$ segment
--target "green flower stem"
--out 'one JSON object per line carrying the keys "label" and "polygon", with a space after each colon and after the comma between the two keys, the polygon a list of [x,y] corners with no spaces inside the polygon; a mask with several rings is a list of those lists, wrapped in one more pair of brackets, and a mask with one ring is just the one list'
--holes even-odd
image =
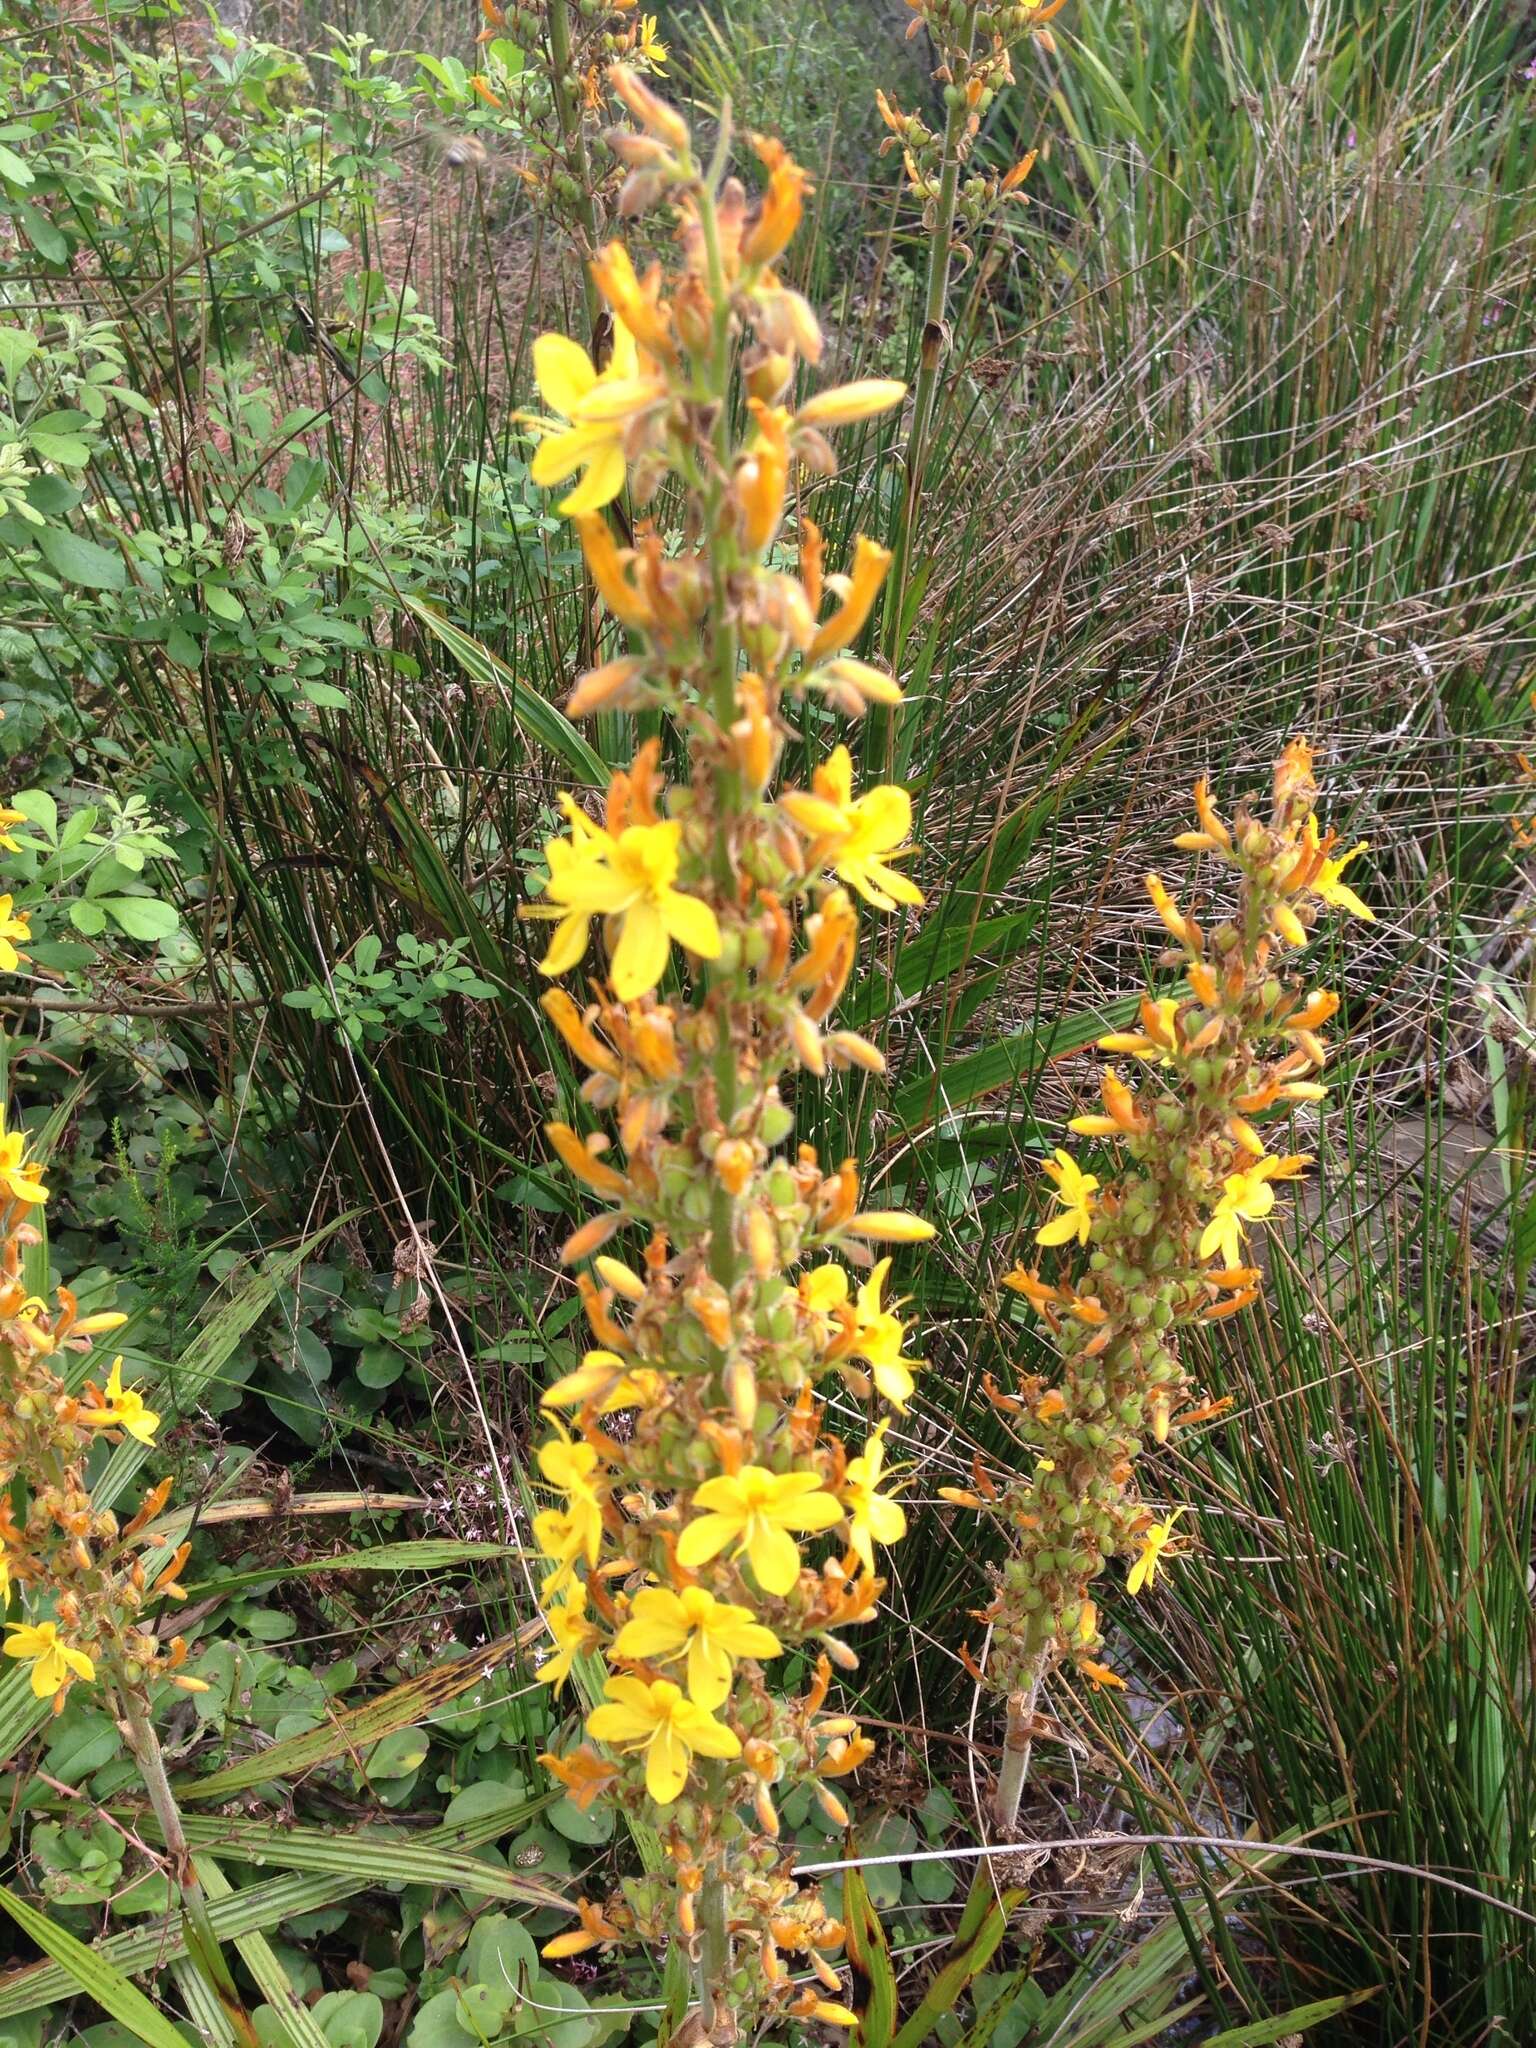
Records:
{"label": "green flower stem", "polygon": [[572,66],[572,51],[567,0],[548,0],[547,10],[552,84],[560,130],[562,147],[568,169],[576,187],[575,209],[586,242],[581,267],[583,294],[589,342],[596,327],[602,307],[587,259],[597,252],[599,237],[590,170]]}
{"label": "green flower stem", "polygon": [[130,1687],[123,1685],[118,1696],[122,1710],[120,1721],[167,1851],[187,1928],[188,1955],[211,1990],[241,2048],[261,2048],[260,2038],[242,1999],[213,1928],[201,1882],[196,1875],[178,1804],[168,1778],[162,1748],[142,1701]]}
{"label": "green flower stem", "polygon": [[726,1913],[726,1886],[717,1864],[712,1867],[700,1892],[698,1980],[700,2015],[709,2038],[723,2040],[734,2037],[728,1985],[733,1963]]}
{"label": "green flower stem", "polygon": [[[934,232],[929,244],[918,374],[915,382],[911,422],[903,459],[907,482],[894,541],[892,570],[887,586],[884,639],[886,656],[899,679],[905,644],[906,587],[911,568],[912,542],[920,514],[929,437],[945,353],[944,319],[949,296],[962,140],[968,113],[961,94],[948,111],[943,144],[943,163]],[[968,54],[973,40],[979,0],[971,0],[962,25],[960,48]],[[882,710],[879,718],[888,742],[891,714]]]}
{"label": "green flower stem", "polygon": [[1023,1791],[1028,1779],[1036,1704],[1050,1649],[1044,1648],[1037,1653],[1021,1687],[1008,1695],[1002,1762],[993,1801],[993,1817],[1000,1834],[1011,1839],[1016,1830]]}

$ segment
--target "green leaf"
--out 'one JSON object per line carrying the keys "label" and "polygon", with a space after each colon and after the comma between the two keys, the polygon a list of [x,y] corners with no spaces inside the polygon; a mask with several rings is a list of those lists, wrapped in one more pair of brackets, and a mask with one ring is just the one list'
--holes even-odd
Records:
{"label": "green leaf", "polygon": [[157,941],[172,936],[179,927],[179,917],[173,906],[153,897],[110,896],[93,899],[97,906],[106,911],[127,936],[136,940]]}
{"label": "green leaf", "polygon": [[357,1751],[431,1716],[433,1712],[469,1690],[509,1654],[542,1638],[543,1622],[526,1624],[516,1635],[503,1637],[466,1657],[444,1663],[335,1718],[328,1726],[275,1743],[253,1756],[200,1779],[178,1783],[178,1795],[187,1800],[225,1799],[236,1791],[308,1771],[317,1765]]}
{"label": "green leaf", "polygon": [[51,463],[67,469],[80,469],[90,460],[91,446],[77,435],[53,433],[32,428],[27,430],[27,442],[32,452],[44,462]]}
{"label": "green leaf", "polygon": [[427,1758],[430,1738],[418,1728],[412,1727],[396,1731],[376,1744],[364,1759],[364,1765],[370,1779],[403,1777],[414,1773]]}
{"label": "green leaf", "polygon": [[301,683],[300,693],[305,699],[319,708],[344,710],[349,708],[350,698],[346,692],[331,684],[320,679],[310,678]]}
{"label": "green leaf", "polygon": [[[464,1853],[504,1834],[538,1802],[504,1800],[461,1819],[403,1839],[374,1828],[351,1835],[330,1829],[292,1829],[225,1818],[187,1817],[186,1834],[192,1846],[229,1839],[231,1852],[248,1861],[259,1855],[277,1863],[281,1849],[294,1869],[315,1871],[316,1875],[285,1875],[209,1901],[208,1921],[217,1939],[239,1941],[246,1933],[270,1931],[302,1914],[324,1909],[377,1883],[419,1882],[439,1886],[463,1885],[472,1880],[479,1893],[567,1909],[558,1895],[524,1877],[481,1862]],[[154,1970],[187,1951],[182,1925],[158,1921],[107,1937],[100,1945],[100,1958],[123,1972]],[[74,1996],[77,1982],[59,1963],[33,1964],[0,1979],[0,2021]],[[135,1811],[133,1825],[154,1834],[151,1820]],[[173,2048],[187,2048],[179,2037]]]}
{"label": "green leaf", "polygon": [[246,613],[238,597],[226,587],[212,582],[205,582],[201,587],[201,598],[203,606],[210,614],[229,623],[240,624],[246,622]]}
{"label": "green leaf", "polygon": [[471,679],[506,692],[514,719],[538,745],[562,761],[571,772],[590,787],[607,788],[609,768],[564,715],[535,692],[512,668],[418,597],[403,593],[398,600],[439,642]]}
{"label": "green leaf", "polygon": [[30,166],[15,151],[0,143],[0,177],[10,183],[25,188],[35,184],[35,176]]}
{"label": "green leaf", "polygon": [[842,1916],[846,1931],[846,1952],[852,1975],[852,2008],[859,2016],[856,2048],[890,2048],[897,2012],[896,1982],[884,1934],[861,1871],[853,1867],[844,1873]]}
{"label": "green leaf", "polygon": [[90,589],[121,591],[126,585],[126,566],[120,553],[107,549],[67,528],[49,526],[38,530],[35,544],[49,564],[64,581]]}
{"label": "green leaf", "polygon": [[991,1873],[983,1862],[977,1872],[954,1936],[919,2005],[894,2038],[891,2048],[921,2048],[939,2018],[953,2010],[979,1972],[985,1968],[1005,1935],[1011,1914],[1024,1895],[1015,1889],[998,1894]]}
{"label": "green leaf", "polygon": [[519,1554],[520,1546],[442,1538],[422,1538],[348,1551],[328,1557],[296,1563],[286,1562],[236,1573],[222,1573],[186,1587],[187,1595],[224,1594],[250,1586],[291,1578],[335,1571],[431,1571],[469,1563],[480,1564]]}
{"label": "green leaf", "polygon": [[1122,1029],[1135,1017],[1138,998],[1128,997],[1106,1004],[1102,1011],[1068,1013],[1043,1030],[1015,1032],[960,1057],[940,1060],[939,1070],[913,1079],[897,1090],[891,1103],[897,1118],[908,1130],[963,1107],[985,1095],[1012,1088],[1042,1071],[1050,1061],[1083,1049],[1107,1031]]}
{"label": "green leaf", "polygon": [[155,2005],[96,1949],[87,1946],[25,1900],[0,1885],[0,1904],[24,1932],[58,1965],[72,1983],[106,2013],[123,2024],[149,2048],[186,2048],[179,2032]]}
{"label": "green leaf", "polygon": [[1378,1986],[1369,1986],[1349,1994],[1330,1997],[1295,2008],[1285,2013],[1219,2032],[1208,2037],[1204,2048],[1267,2048],[1284,2037],[1320,2023],[1375,1996]]}
{"label": "green leaf", "polygon": [[40,344],[36,336],[16,327],[0,326],[0,371],[12,379],[38,351]]}

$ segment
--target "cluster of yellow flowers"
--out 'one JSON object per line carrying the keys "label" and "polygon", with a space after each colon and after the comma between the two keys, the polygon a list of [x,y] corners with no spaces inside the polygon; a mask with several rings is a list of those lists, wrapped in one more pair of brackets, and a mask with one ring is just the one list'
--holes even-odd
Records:
{"label": "cluster of yellow flowers", "polygon": [[[875,1614],[878,1551],[905,1532],[885,1464],[885,1416],[855,1454],[824,1428],[823,1382],[901,1409],[915,1369],[871,1247],[932,1236],[916,1216],[861,1208],[857,1167],[787,1150],[794,1121],[780,1082],[850,1065],[881,1071],[875,1046],[829,1021],[856,958],[859,899],[879,910],[922,901],[900,864],[911,850],[909,795],[889,784],[856,794],[852,756],[837,745],[804,789],[776,789],[790,708],[815,694],[849,715],[900,696],[889,675],[849,654],[882,585],[887,551],[860,538],[848,574],[830,571],[815,523],[790,505],[796,474],[832,468],[826,430],[900,404],[902,385],[873,379],[792,403],[796,367],[823,352],[814,311],[774,270],[800,221],[807,176],[777,142],[754,137],[767,188],[756,201],[723,169],[701,170],[683,119],[628,70],[611,76],[636,125],[610,139],[636,181],[627,210],[666,202],[676,215],[680,263],[640,275],[620,242],[601,249],[591,269],[613,321],[613,351],[601,366],[566,336],[544,334],[533,350],[543,415],[533,475],[556,486],[624,645],[576,683],[572,710],[661,708],[686,750],[687,780],[667,784],[656,739],[613,779],[601,822],[563,798],[566,833],[547,844],[547,975],[587,970],[587,1000],[555,988],[543,1003],[581,1072],[581,1099],[618,1137],[550,1125],[557,1156],[603,1207],[566,1242],[596,1346],[543,1399],[554,1426],[536,1461],[553,1499],[533,1521],[553,1649],[540,1674],[558,1692],[589,1655],[604,1684],[580,1745],[546,1761],[576,1799],[618,1801],[659,1830],[670,1883],[581,1905],[582,1926],[548,1945],[551,1956],[619,1940],[681,1938],[696,1968],[698,2026],[724,2040],[777,2013],[851,2024],[830,1956],[843,1938],[815,1892],[798,1888],[775,1802],[790,1785],[810,1786],[833,1821],[847,1818],[832,1784],[873,1752],[852,1716],[825,1711],[833,1668],[857,1664],[846,1633]],[[680,548],[641,525],[632,547],[617,544],[604,511],[623,491],[640,508],[667,475],[687,494]],[[802,1646],[810,1657],[808,1690],[786,1699],[766,1686],[763,1668]]]}
{"label": "cluster of yellow flowers", "polygon": [[959,183],[959,172],[968,161],[983,120],[1000,90],[1013,82],[1011,52],[1030,35],[1049,43],[1048,23],[1067,0],[1004,0],[1004,4],[981,6],[977,0],[907,0],[913,12],[909,38],[926,29],[940,58],[934,76],[942,84],[947,117],[944,132],[935,132],[919,114],[903,112],[881,89],[876,91],[877,107],[889,132],[880,153],[900,147],[909,188],[923,206],[925,226],[940,230],[956,217],[975,233],[1002,198],[1020,196],[1037,154],[1033,150],[1002,176],[974,173]]}
{"label": "cluster of yellow flowers", "polygon": [[1028,1379],[1015,1396],[988,1389],[1032,1460],[1031,1470],[998,1489],[977,1464],[975,1491],[945,1490],[948,1498],[998,1516],[1012,1541],[997,1597],[986,1617],[993,1628],[987,1682],[1009,1694],[1008,1737],[996,1808],[1003,1825],[1015,1820],[1042,1678],[1064,1657],[1100,1686],[1123,1683],[1103,1662],[1094,1584],[1114,1556],[1131,1555],[1130,1592],[1152,1583],[1181,1509],[1158,1518],[1136,1489],[1136,1463],[1145,1444],[1218,1413],[1227,1403],[1201,1400],[1178,1357],[1179,1329],[1236,1314],[1257,1299],[1262,1273],[1247,1260],[1248,1232],[1273,1211],[1277,1186],[1298,1178],[1310,1158],[1271,1151],[1257,1118],[1325,1098],[1323,1031],[1340,998],[1284,976],[1285,956],[1305,948],[1320,904],[1373,915],[1342,877],[1364,844],[1339,855],[1317,824],[1310,749],[1296,739],[1278,762],[1268,822],[1241,807],[1230,827],[1216,814],[1203,781],[1194,791],[1199,828],[1176,839],[1182,849],[1207,853],[1238,873],[1236,908],[1208,935],[1153,873],[1145,885],[1185,976],[1179,996],[1141,998],[1139,1028],[1100,1039],[1104,1052],[1141,1063],[1133,1077],[1109,1065],[1101,1077],[1102,1110],[1072,1119],[1075,1134],[1115,1142],[1125,1155],[1119,1174],[1106,1184],[1062,1149],[1045,1165],[1058,1211],[1036,1233],[1041,1246],[1087,1248],[1086,1268],[1047,1283],[1035,1269],[1006,1276],[1050,1326],[1061,1356],[1060,1380]]}
{"label": "cluster of yellow flowers", "polygon": [[[140,1555],[146,1531],[166,1503],[170,1482],[152,1490],[128,1524],[92,1504],[84,1463],[98,1440],[152,1442],[160,1419],[136,1390],[123,1384],[123,1359],[114,1358],[104,1387],[89,1379],[75,1392],[54,1367],[127,1320],[117,1311],[82,1315],[72,1290],[59,1285],[50,1300],[28,1288],[24,1264],[27,1250],[43,1241],[35,1223],[50,1197],[38,1162],[29,1158],[26,1136],[8,1128],[0,1105],[0,1487],[20,1481],[24,1497],[0,1498],[0,1613],[19,1592],[26,1619],[6,1621],[5,1656],[27,1663],[33,1692],[60,1710],[72,1685],[96,1680],[103,1665],[115,1685],[142,1694],[152,1674],[177,1674],[188,1653],[180,1636],[165,1644],[137,1620],[152,1591]],[[14,944],[30,939],[29,918],[0,896],[1,966],[12,970],[22,958]],[[157,1577],[152,1593],[183,1597],[176,1582],[188,1552],[184,1545]],[[0,847],[17,851],[13,828],[25,822],[21,814],[0,806]],[[176,1684],[202,1690],[198,1681],[177,1675]]]}

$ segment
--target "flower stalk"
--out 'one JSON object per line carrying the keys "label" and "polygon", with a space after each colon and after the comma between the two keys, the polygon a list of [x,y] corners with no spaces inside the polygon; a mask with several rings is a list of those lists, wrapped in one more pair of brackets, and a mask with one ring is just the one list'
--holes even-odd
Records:
{"label": "flower stalk", "polygon": [[[873,379],[792,403],[796,371],[822,354],[816,315],[774,268],[800,222],[807,177],[776,140],[752,137],[766,186],[754,201],[728,169],[729,122],[708,167],[697,161],[686,123],[630,70],[610,76],[635,125],[609,138],[628,171],[620,215],[669,209],[681,259],[640,276],[624,242],[598,250],[591,273],[615,325],[614,357],[602,369],[565,336],[541,335],[533,358],[543,404],[534,478],[564,488],[592,580],[625,643],[576,682],[572,711],[659,709],[671,722],[685,776],[669,783],[656,739],[613,777],[601,822],[563,798],[566,833],[547,842],[548,882],[528,914],[553,926],[541,969],[585,986],[551,988],[543,1004],[579,1072],[590,1135],[552,1123],[553,1150],[600,1209],[567,1240],[594,1347],[542,1400],[553,1430],[537,1455],[552,1501],[534,1520],[552,1648],[538,1675],[560,1693],[578,1655],[597,1651],[607,1675],[580,1742],[545,1759],[576,1800],[614,1803],[657,1833],[663,1871],[580,1907],[580,1926],[547,1945],[552,1958],[636,1939],[679,1943],[693,1970],[697,2030],[722,2045],[786,2015],[851,2025],[833,1962],[843,1934],[780,1841],[779,1800],[805,1786],[839,1825],[848,1815],[834,1786],[873,1752],[852,1717],[827,1709],[834,1670],[857,1666],[849,1634],[874,1615],[882,1586],[875,1554],[906,1526],[884,1463],[884,1429],[913,1384],[893,1310],[848,1275],[875,1266],[875,1245],[913,1243],[933,1233],[917,1216],[861,1208],[856,1163],[824,1164],[794,1138],[791,1095],[847,1064],[880,1070],[876,1048],[831,1020],[856,958],[859,898],[876,911],[922,898],[898,865],[910,851],[911,800],[893,785],[855,794],[851,754],[837,746],[804,790],[779,787],[779,762],[808,702],[822,701],[851,719],[898,694],[889,676],[844,651],[871,613],[889,557],[862,538],[847,573],[832,572],[818,528],[790,497],[795,479],[832,470],[828,431],[898,405],[903,386]],[[828,1381],[877,1410],[856,1453],[825,1426]],[[687,499],[680,541],[667,547],[642,514],[667,476]],[[765,1669],[798,1648],[811,1678],[798,1698],[768,1689]],[[641,514],[633,547],[618,547],[603,513],[623,490]]]}
{"label": "flower stalk", "polygon": [[959,235],[977,233],[1004,199],[1025,197],[1022,187],[1034,160],[1033,152],[1004,176],[972,175],[962,180],[983,120],[999,91],[1012,82],[1011,51],[1028,35],[1048,35],[1045,26],[1066,0],[1004,0],[1004,4],[985,5],[982,0],[910,0],[914,13],[909,36],[926,27],[940,59],[934,75],[942,87],[946,113],[942,132],[934,133],[919,115],[903,113],[882,91],[875,98],[889,133],[880,151],[901,147],[908,188],[921,204],[927,243],[918,363],[903,459],[905,482],[892,539],[893,569],[883,628],[883,650],[895,673],[902,671],[909,614],[907,601],[914,537],[919,529],[932,429],[943,367],[952,346],[947,316],[956,266],[971,261],[972,249]]}
{"label": "flower stalk", "polygon": [[987,1388],[1030,1468],[1000,1487],[976,1464],[974,1490],[944,1489],[947,1498],[990,1514],[1005,1527],[1010,1549],[988,1619],[992,1632],[985,1682],[1008,1700],[1004,1761],[994,1796],[994,1821],[1005,1835],[1016,1829],[1044,1681],[1064,1662],[1102,1688],[1125,1683],[1104,1661],[1095,1584],[1115,1557],[1130,1557],[1126,1589],[1135,1597],[1151,1586],[1177,1545],[1182,1506],[1159,1516],[1137,1485],[1143,1451],[1228,1406],[1199,1396],[1179,1354],[1182,1331],[1237,1315],[1259,1297],[1263,1275],[1251,1258],[1250,1231],[1273,1213],[1277,1190],[1300,1177],[1311,1158],[1269,1149],[1277,1121],[1324,1099],[1325,1029],[1339,998],[1286,972],[1302,955],[1321,907],[1372,915],[1341,875],[1363,846],[1339,856],[1317,825],[1310,751],[1296,740],[1278,763],[1267,821],[1242,806],[1230,826],[1216,814],[1203,782],[1194,791],[1199,826],[1175,844],[1210,856],[1237,876],[1236,906],[1209,934],[1174,899],[1158,874],[1145,878],[1150,901],[1172,945],[1164,963],[1184,970],[1179,994],[1141,999],[1138,1028],[1101,1038],[1101,1050],[1138,1064],[1132,1078],[1112,1064],[1101,1075],[1102,1109],[1071,1120],[1073,1133],[1114,1145],[1119,1169],[1105,1182],[1062,1149],[1045,1165],[1057,1211],[1037,1232],[1037,1243],[1075,1255],[1076,1269],[1048,1282],[1032,1267],[1005,1276],[1047,1323],[1060,1356],[1060,1377],[1029,1376],[1014,1395]]}

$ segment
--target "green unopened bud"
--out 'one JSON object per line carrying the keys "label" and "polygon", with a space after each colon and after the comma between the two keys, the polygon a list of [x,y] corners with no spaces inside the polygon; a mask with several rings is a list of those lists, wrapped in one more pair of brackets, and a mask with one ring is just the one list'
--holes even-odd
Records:
{"label": "green unopened bud", "polygon": [[765,1145],[771,1148],[783,1142],[794,1128],[794,1115],[783,1103],[771,1102],[765,1106],[760,1121],[760,1134]]}

